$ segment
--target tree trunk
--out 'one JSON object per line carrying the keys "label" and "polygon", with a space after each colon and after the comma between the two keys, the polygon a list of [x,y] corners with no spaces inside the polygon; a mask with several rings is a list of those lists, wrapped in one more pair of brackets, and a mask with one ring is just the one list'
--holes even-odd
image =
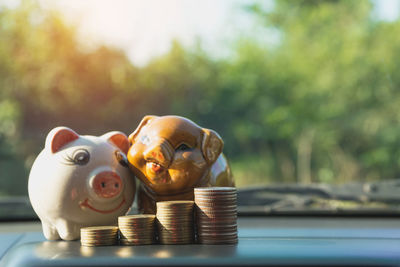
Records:
{"label": "tree trunk", "polygon": [[309,184],[312,182],[311,171],[311,165],[312,145],[315,131],[308,129],[309,130],[304,130],[301,134],[299,138],[298,144],[297,167],[297,182],[303,184]]}

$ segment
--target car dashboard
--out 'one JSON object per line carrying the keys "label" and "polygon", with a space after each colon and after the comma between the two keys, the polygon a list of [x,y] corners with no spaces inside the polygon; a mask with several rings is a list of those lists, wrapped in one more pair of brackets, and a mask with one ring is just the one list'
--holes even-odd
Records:
{"label": "car dashboard", "polygon": [[400,218],[316,217],[303,217],[299,216],[281,217],[245,217],[241,216],[238,220],[239,232],[239,243],[235,245],[202,245],[198,244],[184,245],[107,246],[101,247],[82,247],[79,241],[46,241],[41,231],[40,222],[5,222],[0,224],[0,266],[163,266],[297,266],[400,266]]}

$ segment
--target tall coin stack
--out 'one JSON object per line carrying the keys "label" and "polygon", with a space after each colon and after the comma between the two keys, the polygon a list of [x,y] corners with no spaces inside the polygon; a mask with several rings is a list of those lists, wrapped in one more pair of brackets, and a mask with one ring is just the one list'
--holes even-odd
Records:
{"label": "tall coin stack", "polygon": [[196,208],[197,232],[197,238],[199,243],[204,244],[235,244],[238,242],[237,229],[237,192],[235,187],[203,187],[194,189],[194,197]]}
{"label": "tall coin stack", "polygon": [[97,226],[95,227],[85,227],[80,229],[81,237],[81,245],[84,246],[107,246],[116,245],[118,242],[118,227],[114,226]]}
{"label": "tall coin stack", "polygon": [[118,217],[118,223],[120,234],[120,243],[123,245],[146,245],[155,243],[155,215],[148,215],[145,214],[141,215],[136,215],[122,216]]}
{"label": "tall coin stack", "polygon": [[162,244],[189,244],[194,242],[193,211],[194,201],[163,201],[161,202],[157,202],[157,212],[156,214],[159,233],[159,242]]}

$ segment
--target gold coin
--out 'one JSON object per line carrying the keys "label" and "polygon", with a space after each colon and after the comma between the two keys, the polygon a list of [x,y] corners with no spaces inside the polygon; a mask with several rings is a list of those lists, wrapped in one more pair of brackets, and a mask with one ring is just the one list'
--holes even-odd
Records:
{"label": "gold coin", "polygon": [[171,209],[189,209],[194,205],[194,201],[190,201],[190,203],[189,203],[169,202],[165,201],[167,202],[157,202],[157,208],[162,209],[168,208]]}
{"label": "gold coin", "polygon": [[140,232],[132,231],[121,231],[120,234],[129,235],[151,235],[156,231],[147,231],[143,232],[145,231]]}
{"label": "gold coin", "polygon": [[178,200],[174,201],[161,201],[157,202],[157,205],[167,205],[165,206],[174,205],[193,205],[193,201],[189,200]]}
{"label": "gold coin", "polygon": [[161,243],[170,242],[181,242],[179,241],[188,242],[192,242],[194,240],[194,236],[180,237],[168,237],[160,236],[159,240]]}
{"label": "gold coin", "polygon": [[209,195],[211,196],[195,196],[195,204],[201,203],[220,202],[222,203],[227,202],[225,203],[232,202],[236,202],[237,200],[237,196],[233,195],[234,196],[223,196],[225,197],[219,196],[215,196]]}
{"label": "gold coin", "polygon": [[138,231],[135,229],[122,229],[121,228],[120,233],[124,233],[127,234],[127,233],[148,234],[154,233],[155,229],[156,228],[151,228],[153,229],[145,229]]}
{"label": "gold coin", "polygon": [[196,208],[202,207],[215,208],[236,208],[237,206],[237,205],[236,201],[230,201],[232,200],[227,201],[223,201],[219,199],[210,199],[206,201],[197,201],[195,207]]}
{"label": "gold coin", "polygon": [[193,219],[193,213],[191,213],[189,217],[189,215],[179,216],[158,216],[156,221],[164,220],[165,221],[171,220],[176,221],[182,221],[189,220]]}
{"label": "gold coin", "polygon": [[216,226],[222,226],[226,224],[230,224],[235,223],[238,221],[235,219],[226,219],[222,220],[222,219],[209,218],[207,219],[199,219],[197,223],[197,225],[201,225]]}
{"label": "gold coin", "polygon": [[233,233],[237,233],[237,231],[238,231],[236,227],[235,228],[231,228],[225,229],[221,228],[217,229],[213,228],[199,228],[201,227],[197,228],[197,233],[219,233],[217,232],[226,233],[230,232]]}
{"label": "gold coin", "polygon": [[155,231],[151,231],[153,232],[142,233],[132,232],[122,232],[121,231],[120,236],[153,236],[155,235]]}
{"label": "gold coin", "polygon": [[167,229],[165,230],[172,229],[192,229],[194,228],[194,224],[175,225],[173,224],[161,224],[163,225],[158,225],[158,229],[160,230],[161,229]]}
{"label": "gold coin", "polygon": [[227,215],[233,214],[237,214],[237,210],[236,209],[232,210],[224,210],[210,209],[206,209],[200,208],[196,210],[197,215],[198,214],[218,214],[222,216]]}
{"label": "gold coin", "polygon": [[225,221],[219,220],[220,221],[214,220],[210,220],[202,219],[197,222],[197,224],[200,228],[200,225],[205,226],[216,227],[223,226],[227,224],[237,223],[236,222],[236,220],[223,220]]}
{"label": "gold coin", "polygon": [[207,191],[209,192],[203,191],[204,192],[199,191],[195,191],[194,193],[194,197],[200,197],[215,196],[226,197],[233,196],[237,196],[237,192],[235,191]]}
{"label": "gold coin", "polygon": [[237,206],[237,201],[234,199],[225,200],[218,198],[210,198],[206,200],[196,200],[196,205],[194,206],[206,206],[215,207],[232,206]]}
{"label": "gold coin", "polygon": [[157,215],[157,219],[162,218],[178,219],[182,219],[189,218],[193,216],[193,213],[194,209],[189,213],[182,213],[178,214],[168,213],[158,213]]}
{"label": "gold coin", "polygon": [[197,237],[204,238],[212,238],[216,239],[225,238],[230,238],[237,237],[237,232],[233,232],[219,233],[221,232],[216,233],[206,232],[207,233],[202,232],[198,232],[197,235]]}
{"label": "gold coin", "polygon": [[192,216],[193,212],[194,209],[191,209],[190,212],[183,212],[179,213],[169,212],[158,212],[157,214],[157,218],[162,217],[188,217]]}
{"label": "gold coin", "polygon": [[154,219],[155,217],[155,215],[153,214],[133,214],[135,215],[131,215],[119,216],[118,219],[121,220],[130,220],[134,219],[135,220],[150,219]]}
{"label": "gold coin", "polygon": [[238,239],[233,239],[231,240],[198,240],[198,243],[203,244],[215,245],[220,244],[236,244],[238,243]]}
{"label": "gold coin", "polygon": [[114,236],[98,237],[84,237],[86,236],[81,237],[81,240],[111,240],[116,239],[119,237],[116,235]]}
{"label": "gold coin", "polygon": [[163,229],[169,230],[178,229],[190,229],[194,228],[194,223],[190,223],[192,224],[180,225],[167,224],[159,225],[157,228],[158,230]]}
{"label": "gold coin", "polygon": [[120,225],[119,230],[124,229],[130,230],[143,231],[150,229],[153,229],[155,227],[155,223],[152,223],[154,224],[142,226],[138,227],[140,226],[124,225]]}
{"label": "gold coin", "polygon": [[195,189],[194,187],[194,192],[230,192],[234,191],[235,192],[237,191],[236,187],[196,187]]}
{"label": "gold coin", "polygon": [[126,225],[127,226],[139,227],[143,227],[154,224],[155,219],[156,218],[149,220],[141,220],[143,221],[137,220],[119,220],[118,222],[118,226]]}
{"label": "gold coin", "polygon": [[81,242],[81,245],[84,246],[109,246],[116,245],[117,243],[117,241],[112,241],[114,242]]}
{"label": "gold coin", "polygon": [[203,227],[199,226],[198,228],[197,226],[197,232],[228,232],[237,232],[237,227],[225,227],[227,228],[219,227],[220,228]]}
{"label": "gold coin", "polygon": [[151,229],[145,229],[140,231],[128,229],[124,230],[122,229],[121,228],[120,233],[127,234],[131,234],[129,233],[136,234],[150,234],[154,233],[155,229],[155,228]]}
{"label": "gold coin", "polygon": [[197,236],[197,240],[200,242],[208,241],[211,242],[216,242],[229,241],[238,240],[238,237],[233,235],[232,236],[226,237],[219,237],[201,236]]}
{"label": "gold coin", "polygon": [[161,226],[168,227],[183,227],[187,226],[192,225],[194,221],[192,220],[190,221],[181,222],[173,221],[168,221],[160,222],[156,225],[159,227]]}
{"label": "gold coin", "polygon": [[81,237],[84,236],[91,236],[95,237],[96,236],[100,237],[105,236],[116,236],[118,233],[118,231],[111,233],[81,233]]}
{"label": "gold coin", "polygon": [[160,244],[169,245],[181,245],[192,244],[195,242],[192,240],[184,240],[180,241],[160,241]]}
{"label": "gold coin", "polygon": [[177,219],[171,218],[158,218],[157,223],[165,223],[163,222],[167,223],[169,222],[178,223],[184,223],[193,221],[193,217],[189,217],[185,218],[175,218]]}
{"label": "gold coin", "polygon": [[155,224],[151,224],[151,225],[142,226],[138,227],[140,226],[124,225],[120,225],[119,229],[120,231],[123,230],[129,230],[140,231],[144,231],[152,229],[155,227]]}
{"label": "gold coin", "polygon": [[158,233],[158,235],[176,235],[174,236],[179,235],[192,235],[194,232],[193,228],[192,230],[179,231],[169,230],[160,230]]}
{"label": "gold coin", "polygon": [[91,227],[85,227],[81,228],[81,233],[82,231],[86,232],[87,231],[92,232],[92,231],[96,232],[113,231],[117,231],[118,229],[118,227],[116,226],[93,226]]}
{"label": "gold coin", "polygon": [[189,242],[194,240],[194,236],[186,236],[178,237],[164,236],[160,236],[159,239],[160,242],[173,241],[171,242],[184,241],[189,241]]}
{"label": "gold coin", "polygon": [[123,242],[155,242],[156,239],[154,238],[121,238],[120,241]]}
{"label": "gold coin", "polygon": [[197,214],[198,219],[237,219],[237,213],[233,213],[229,214],[230,213],[225,214],[217,213],[204,213],[202,212]]}
{"label": "gold coin", "polygon": [[81,240],[102,240],[113,239],[117,239],[118,237],[118,235],[114,235],[110,236],[81,236]]}
{"label": "gold coin", "polygon": [[143,245],[148,245],[155,244],[155,241],[149,240],[151,241],[146,240],[142,240],[140,241],[121,241],[121,244],[125,246]]}
{"label": "gold coin", "polygon": [[196,208],[194,210],[201,208],[212,209],[224,209],[225,206],[228,209],[233,209],[237,208],[237,204],[235,203],[225,203],[221,204],[214,202],[210,202],[210,204],[196,204]]}
{"label": "gold coin", "polygon": [[110,243],[117,242],[118,239],[116,237],[115,239],[99,240],[81,240],[82,243]]}

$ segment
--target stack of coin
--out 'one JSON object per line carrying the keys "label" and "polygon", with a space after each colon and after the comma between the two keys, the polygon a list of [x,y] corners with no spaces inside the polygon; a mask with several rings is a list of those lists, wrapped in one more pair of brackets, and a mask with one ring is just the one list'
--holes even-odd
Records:
{"label": "stack of coin", "polygon": [[142,215],[136,215],[122,216],[118,217],[118,222],[120,233],[120,243],[123,245],[144,245],[151,244],[155,243],[155,215],[148,215],[144,214]]}
{"label": "stack of coin", "polygon": [[194,201],[163,201],[161,202],[157,202],[157,214],[156,214],[159,233],[159,240],[161,244],[189,244],[194,242],[193,221],[193,211]]}
{"label": "stack of coin", "polygon": [[118,242],[118,227],[114,226],[97,226],[93,227],[87,227],[81,228],[80,232],[81,234],[81,242],[82,246],[107,246],[116,245]]}
{"label": "stack of coin", "polygon": [[194,189],[194,197],[196,208],[197,236],[198,242],[204,244],[235,244],[238,242],[237,229],[237,192],[235,187],[203,187]]}

